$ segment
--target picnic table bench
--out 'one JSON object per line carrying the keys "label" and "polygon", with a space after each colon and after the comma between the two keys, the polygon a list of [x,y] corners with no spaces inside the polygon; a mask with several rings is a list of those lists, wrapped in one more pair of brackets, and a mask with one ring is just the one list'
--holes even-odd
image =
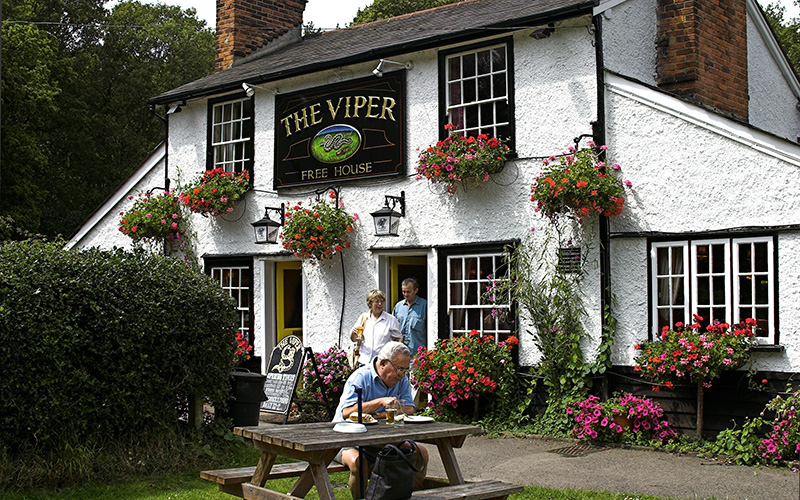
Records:
{"label": "picnic table bench", "polygon": [[[262,455],[257,466],[209,471],[203,471],[200,477],[217,483],[220,490],[249,500],[300,500],[315,486],[321,500],[335,500],[329,473],[349,470],[344,466],[332,461],[341,447],[380,446],[408,439],[437,446],[447,477],[447,481],[432,479],[426,481],[426,485],[433,488],[415,491],[411,500],[471,500],[504,499],[510,494],[521,492],[522,487],[498,481],[465,482],[455,457],[454,448],[462,447],[467,435],[479,432],[480,427],[436,421],[422,424],[407,424],[403,426],[391,426],[380,423],[368,425],[366,433],[346,434],[333,431],[334,422],[326,422],[280,426],[235,427],[234,434],[250,439]],[[286,494],[265,488],[266,480],[297,476],[297,480]],[[274,464],[278,455],[295,458],[298,462]]]}

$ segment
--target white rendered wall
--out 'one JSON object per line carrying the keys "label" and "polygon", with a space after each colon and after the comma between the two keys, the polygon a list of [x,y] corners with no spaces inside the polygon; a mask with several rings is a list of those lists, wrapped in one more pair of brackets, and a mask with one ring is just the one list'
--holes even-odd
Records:
{"label": "white rendered wall", "polygon": [[[703,112],[684,103],[651,100],[656,94],[643,87],[638,94],[630,93],[634,86],[612,77],[607,95],[611,160],[621,164],[626,178],[632,180],[634,188],[623,213],[612,221],[612,233],[660,232],[665,233],[698,232],[749,227],[769,227],[800,224],[800,186],[796,181],[800,168],[800,147],[766,134]],[[614,363],[633,365],[634,345],[648,338],[647,242],[644,237],[612,238],[612,286],[616,300],[615,311],[618,322],[618,330],[614,350]],[[787,350],[782,353],[757,353],[756,369],[793,372],[800,368],[797,307],[800,296],[800,262],[798,255],[800,239],[796,232],[778,232],[778,257],[780,342]],[[699,119],[704,116],[712,119],[712,123],[703,123]]]}
{"label": "white rendered wall", "polygon": [[798,98],[794,93],[782,73],[751,18],[748,16],[747,28],[748,50],[749,109],[749,120],[752,125],[796,143],[800,135],[800,112],[797,108]]}
{"label": "white rendered wall", "polygon": [[605,69],[632,78],[651,86],[657,86],[656,77],[657,54],[656,49],[658,24],[656,14],[657,0],[628,0],[602,12],[603,46],[603,54]]}
{"label": "white rendered wall", "polygon": [[[342,331],[344,336],[365,306],[366,291],[378,286],[379,257],[416,246],[414,253],[428,255],[429,344],[438,337],[438,245],[491,242],[525,238],[535,226],[534,241],[544,238],[547,224],[535,211],[530,198],[530,184],[540,170],[540,158],[563,152],[577,135],[591,132],[590,122],[595,119],[596,84],[592,35],[584,28],[590,22],[588,17],[579,21],[577,29],[559,30],[546,40],[532,40],[525,31],[514,36],[516,141],[519,159],[512,162],[483,189],[449,195],[440,187],[413,178],[419,148],[425,148],[438,140],[438,61],[435,49],[392,58],[399,61],[412,60],[415,66],[407,74],[407,177],[339,183],[346,210],[359,215],[350,250],[344,251],[345,291],[339,258],[316,266],[304,263],[305,296],[304,343],[319,351],[339,341],[339,322],[344,298],[344,316]],[[288,258],[279,245],[257,246],[252,241],[250,222],[263,217],[263,207],[306,200],[312,190],[325,185],[273,191],[274,97],[271,91],[257,90],[255,97],[255,191],[246,194],[246,204],[230,216],[210,219],[192,215],[193,227],[198,237],[197,256],[257,255],[256,274],[262,276],[261,263]],[[170,162],[173,173],[180,169],[183,180],[199,174],[205,167],[207,105],[204,99],[191,102],[171,121]],[[385,194],[397,195],[404,190],[408,207],[398,238],[375,238],[370,213],[381,206]],[[370,63],[278,82],[274,86],[284,93],[370,75],[375,64]],[[596,338],[600,316],[594,298],[600,295],[592,292],[587,303],[587,327]],[[269,308],[263,302],[255,306],[256,335],[265,335],[270,323],[263,318]],[[522,359],[535,359],[528,337],[522,335]],[[594,265],[586,285],[597,290],[598,272]],[[256,300],[267,301],[258,291]]]}

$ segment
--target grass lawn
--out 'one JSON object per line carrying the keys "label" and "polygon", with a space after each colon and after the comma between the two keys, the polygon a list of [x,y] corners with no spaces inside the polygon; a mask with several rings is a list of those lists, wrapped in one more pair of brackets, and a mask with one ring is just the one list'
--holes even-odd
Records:
{"label": "grass lawn", "polygon": [[[181,474],[161,474],[146,478],[133,478],[129,481],[107,485],[95,483],[59,491],[16,493],[3,493],[3,500],[172,500],[235,500],[236,497],[218,491],[217,486],[199,478],[199,471],[193,471]],[[526,487],[523,493],[510,496],[508,500],[678,500],[670,497],[657,497],[646,495],[631,495],[573,490],[561,490],[533,487]],[[337,473],[331,475],[337,500],[352,500],[347,486],[348,473]],[[271,481],[266,485],[271,489],[286,492],[294,482],[294,478]],[[308,500],[318,500],[316,489],[312,488],[307,497]]]}

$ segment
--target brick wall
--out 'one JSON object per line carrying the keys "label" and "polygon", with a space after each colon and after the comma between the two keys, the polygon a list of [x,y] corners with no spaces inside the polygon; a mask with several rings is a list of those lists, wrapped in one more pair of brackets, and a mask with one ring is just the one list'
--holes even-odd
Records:
{"label": "brick wall", "polygon": [[657,80],[660,87],[739,119],[748,120],[748,99],[746,17],[745,0],[658,0],[657,14],[658,22],[658,47]]}
{"label": "brick wall", "polygon": [[217,22],[215,71],[228,69],[236,59],[244,57],[261,48],[269,42],[281,36],[291,29],[302,25],[306,0],[217,0],[216,9]]}

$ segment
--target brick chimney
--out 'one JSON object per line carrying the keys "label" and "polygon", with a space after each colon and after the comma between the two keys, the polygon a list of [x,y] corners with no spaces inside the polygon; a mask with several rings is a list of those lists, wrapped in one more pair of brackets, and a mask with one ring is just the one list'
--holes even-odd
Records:
{"label": "brick chimney", "polygon": [[215,72],[229,68],[237,60],[245,57],[292,30],[299,36],[302,29],[303,13],[307,0],[216,0],[216,45]]}
{"label": "brick chimney", "polygon": [[657,0],[658,38],[657,80],[660,87],[733,117],[748,121],[748,84],[746,10],[745,0]]}

